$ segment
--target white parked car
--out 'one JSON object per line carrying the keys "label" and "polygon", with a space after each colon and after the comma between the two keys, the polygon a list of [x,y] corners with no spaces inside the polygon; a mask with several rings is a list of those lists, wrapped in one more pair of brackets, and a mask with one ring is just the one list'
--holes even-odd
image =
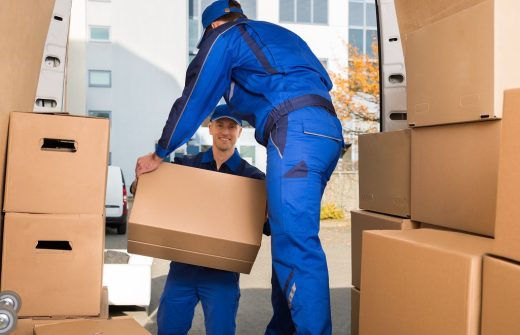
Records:
{"label": "white parked car", "polygon": [[118,234],[125,234],[126,232],[128,211],[127,198],[127,192],[124,177],[121,168],[116,166],[108,166],[108,172],[105,204],[106,222],[106,226],[117,228]]}

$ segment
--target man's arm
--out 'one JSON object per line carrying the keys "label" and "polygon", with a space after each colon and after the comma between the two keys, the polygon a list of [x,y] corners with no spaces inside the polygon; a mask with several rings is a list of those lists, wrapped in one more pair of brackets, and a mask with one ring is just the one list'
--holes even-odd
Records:
{"label": "man's arm", "polygon": [[232,57],[233,48],[229,46],[229,40],[223,36],[226,30],[219,33],[215,32],[203,45],[195,58],[188,67],[185,86],[181,97],[175,101],[155,150],[155,156],[151,154],[139,158],[136,168],[136,176],[155,170],[160,164],[160,159],[166,156],[191,138],[198,127],[214,108],[229,86],[231,81]]}

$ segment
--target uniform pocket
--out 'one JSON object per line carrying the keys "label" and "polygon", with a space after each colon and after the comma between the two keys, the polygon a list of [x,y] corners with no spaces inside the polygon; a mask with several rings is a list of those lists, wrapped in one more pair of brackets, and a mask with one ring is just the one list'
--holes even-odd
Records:
{"label": "uniform pocket", "polygon": [[335,141],[342,142],[343,140],[342,136],[341,127],[337,121],[331,118],[329,119],[324,119],[314,122],[307,120],[303,123],[303,133],[309,135],[330,139]]}

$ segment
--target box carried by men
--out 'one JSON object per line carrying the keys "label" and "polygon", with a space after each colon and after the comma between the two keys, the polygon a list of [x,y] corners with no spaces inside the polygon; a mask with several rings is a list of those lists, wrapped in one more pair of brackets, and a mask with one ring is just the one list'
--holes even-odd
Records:
{"label": "box carried by men", "polygon": [[156,171],[141,176],[129,221],[128,232],[128,251],[132,253],[235,272],[249,273],[259,250],[262,238],[262,230],[266,217],[266,202],[265,183],[259,180],[172,164],[163,163]]}

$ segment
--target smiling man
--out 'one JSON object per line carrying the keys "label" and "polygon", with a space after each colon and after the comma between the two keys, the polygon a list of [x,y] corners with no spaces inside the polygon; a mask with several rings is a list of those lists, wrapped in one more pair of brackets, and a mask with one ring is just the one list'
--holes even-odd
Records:
{"label": "smiling man", "polygon": [[[158,335],[186,335],[191,327],[195,306],[201,301],[205,319],[206,334],[210,335],[223,334],[235,334],[236,324],[235,320],[237,312],[240,294],[239,285],[239,273],[230,272],[175,262],[171,262],[170,269],[160,301],[157,319]],[[242,159],[235,148],[236,143],[242,131],[242,120],[234,116],[226,105],[219,105],[212,115],[209,130],[213,138],[213,146],[205,152],[192,156],[176,157],[174,163],[199,168],[258,179],[265,179],[265,174]]]}

